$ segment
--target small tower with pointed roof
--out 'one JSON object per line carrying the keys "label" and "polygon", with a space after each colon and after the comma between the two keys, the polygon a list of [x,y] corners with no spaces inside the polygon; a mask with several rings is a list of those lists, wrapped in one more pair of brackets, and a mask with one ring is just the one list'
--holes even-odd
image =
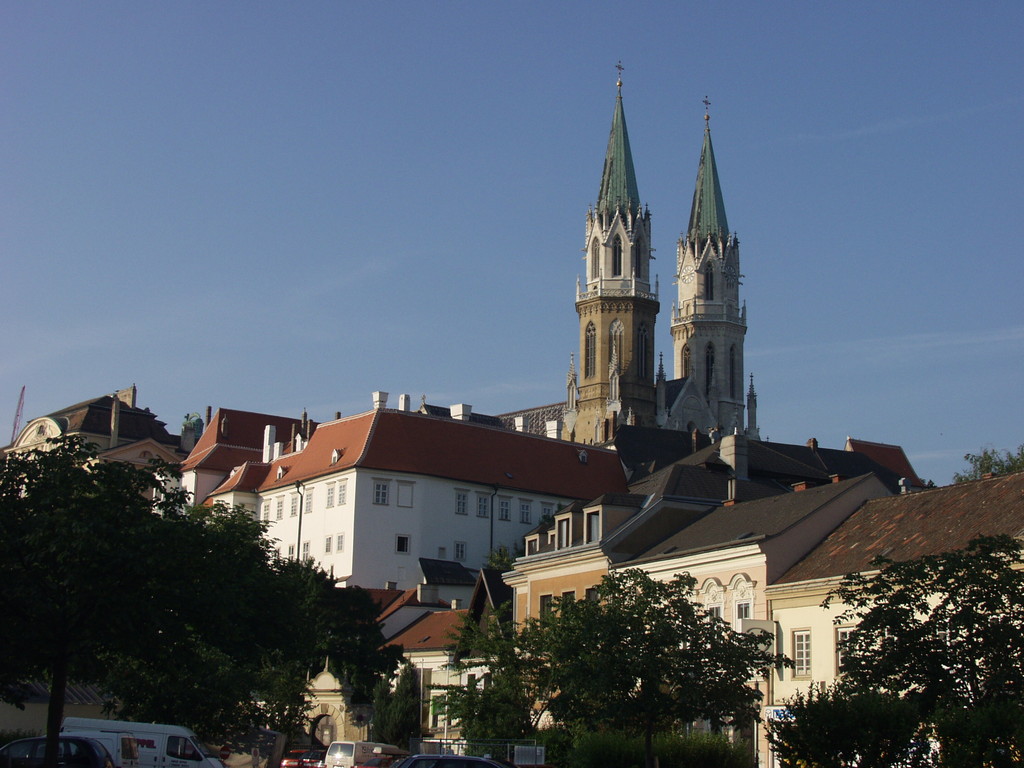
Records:
{"label": "small tower with pointed roof", "polygon": [[689,431],[696,428],[704,432],[716,427],[732,434],[736,429],[745,433],[743,345],[746,328],[746,311],[739,298],[740,274],[739,240],[729,229],[711,138],[708,113],[706,109],[703,142],[688,227],[678,241],[676,271],[678,298],[672,309],[671,326],[675,379],[686,380],[687,399],[676,404],[666,426]]}
{"label": "small tower with pointed roof", "polygon": [[586,443],[603,443],[613,438],[617,427],[631,410],[635,424],[655,426],[654,348],[655,324],[659,306],[656,286],[651,286],[651,212],[641,205],[622,103],[621,66],[612,123],[596,207],[587,212],[585,240],[585,282],[578,281],[575,306],[579,317],[580,359],[577,402],[566,401],[563,437]]}

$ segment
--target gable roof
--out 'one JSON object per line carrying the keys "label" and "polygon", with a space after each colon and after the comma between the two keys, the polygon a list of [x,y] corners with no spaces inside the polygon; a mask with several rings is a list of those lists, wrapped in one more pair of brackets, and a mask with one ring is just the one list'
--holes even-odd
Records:
{"label": "gable roof", "polygon": [[[262,457],[265,428],[272,425],[276,430],[276,442],[287,442],[291,439],[292,431],[301,429],[303,423],[302,419],[224,408],[218,408],[187,458],[182,464],[182,470],[186,471],[198,468],[217,471],[227,471],[247,461],[260,461]],[[315,422],[307,422],[309,429],[315,428]]]}
{"label": "gable roof", "polygon": [[923,488],[926,484],[916,473],[901,446],[856,439],[848,436],[846,443],[846,451],[854,451],[867,456],[879,464],[886,467],[901,477],[908,479],[914,487]]}
{"label": "gable roof", "polygon": [[468,615],[468,609],[441,611],[425,614],[388,641],[387,645],[401,646],[405,652],[444,650],[455,648],[464,617]]}
{"label": "gable roof", "polygon": [[[685,498],[722,501],[729,499],[731,474],[726,464],[721,463],[721,471],[710,471],[704,466],[691,465],[684,459],[642,479],[630,485],[630,492],[647,496]],[[738,478],[735,483],[735,500],[744,501],[785,493],[790,489],[785,486],[774,482],[755,479],[742,480]]]}
{"label": "gable roof", "polygon": [[870,570],[872,560],[879,556],[901,561],[963,548],[972,540],[980,536],[1004,534],[1019,537],[1024,533],[1024,472],[1005,476],[974,481],[868,501],[823,541],[783,575],[777,583],[787,583],[834,577]]}

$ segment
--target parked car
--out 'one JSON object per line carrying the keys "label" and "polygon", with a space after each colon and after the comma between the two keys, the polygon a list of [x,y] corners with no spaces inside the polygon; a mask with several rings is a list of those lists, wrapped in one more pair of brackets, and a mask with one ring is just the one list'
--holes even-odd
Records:
{"label": "parked car", "polygon": [[299,768],[325,768],[326,750],[311,750],[303,753],[299,762]]}
{"label": "parked car", "polygon": [[[105,747],[97,740],[85,737],[61,735],[58,738],[58,764],[64,768],[114,768],[113,759]],[[44,759],[46,743],[46,737],[34,737],[13,741],[0,748],[0,768],[41,768]]]}
{"label": "parked car", "polygon": [[286,752],[282,757],[280,764],[280,768],[301,768],[301,763],[302,757],[306,754],[308,750],[300,749],[293,749]]}
{"label": "parked car", "polygon": [[356,765],[355,768],[390,768],[394,762],[401,759],[401,756],[385,755],[381,755],[368,758]]}
{"label": "parked car", "polygon": [[442,755],[418,754],[406,757],[393,764],[390,768],[516,768],[514,764],[502,759],[494,759],[487,757],[481,757],[457,755]]}

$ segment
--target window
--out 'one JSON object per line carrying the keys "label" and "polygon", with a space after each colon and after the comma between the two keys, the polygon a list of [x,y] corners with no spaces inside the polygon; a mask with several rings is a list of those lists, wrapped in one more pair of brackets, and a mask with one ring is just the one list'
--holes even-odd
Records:
{"label": "window", "polygon": [[410,536],[401,534],[397,534],[395,539],[396,543],[395,548],[395,552],[402,554],[409,554],[410,550]]}
{"label": "window", "polygon": [[292,544],[288,546],[288,557],[290,558],[294,558],[295,556],[295,546],[296,545]]}
{"label": "window", "polygon": [[636,357],[637,375],[640,380],[644,380],[648,378],[647,374],[648,368],[648,351],[649,335],[645,323],[641,323],[637,335],[637,344]]}
{"label": "window", "polygon": [[704,299],[708,301],[714,301],[714,285],[712,264],[709,262],[704,270],[703,275]]}
{"label": "window", "polygon": [[397,504],[400,507],[413,507],[413,483],[399,481],[397,484],[397,493],[398,491]]}
{"label": "window", "polygon": [[591,512],[586,514],[586,523],[587,529],[586,540],[589,544],[600,540],[600,512]]}
{"label": "window", "polygon": [[617,234],[613,242],[612,255],[612,277],[620,277],[622,273],[622,255],[623,247],[621,237]]}
{"label": "window", "polygon": [[795,677],[806,677],[811,675],[811,634],[809,630],[799,630],[793,632],[793,653],[794,669],[793,673]]}
{"label": "window", "polygon": [[614,360],[621,366],[623,358],[623,346],[624,326],[617,317],[612,323],[609,330],[609,360]]}
{"label": "window", "polygon": [[729,384],[730,396],[733,400],[737,398],[738,383],[736,365],[736,349],[735,345],[731,345],[729,352]]}
{"label": "window", "polygon": [[332,549],[332,537],[328,535],[325,539],[325,547],[324,549],[325,553],[331,553]]}
{"label": "window", "polygon": [[719,604],[716,604],[707,606],[707,611],[708,615],[716,618],[721,619],[722,617],[722,606]]}
{"label": "window", "polygon": [[599,244],[597,238],[593,238],[591,245],[590,254],[591,255],[590,264],[590,279],[595,280],[600,276],[600,267]]}
{"label": "window", "polygon": [[570,590],[562,593],[561,598],[566,601],[575,601],[575,590]]}
{"label": "window", "polygon": [[374,480],[374,490],[373,503],[377,505],[388,505],[389,489],[389,485],[388,481],[380,480]]}
{"label": "window", "polygon": [[262,519],[265,521],[269,521],[270,517],[271,503],[268,501],[264,503],[262,508],[263,510],[263,515]]}
{"label": "window", "polygon": [[334,484],[329,484],[326,489],[326,495],[325,506],[328,508],[332,508],[334,505],[334,500],[335,488]]}
{"label": "window", "polygon": [[344,533],[340,533],[335,536],[335,552],[338,553],[342,552],[344,548]]}
{"label": "window", "polygon": [[302,543],[302,556],[304,560],[310,559],[310,541],[306,541]]}
{"label": "window", "polygon": [[456,491],[456,498],[455,513],[461,515],[468,515],[468,493],[464,491]]}
{"label": "window", "polygon": [[438,559],[443,560],[447,560],[447,551],[446,547],[440,546],[438,549]]}
{"label": "window", "polygon": [[297,516],[298,512],[299,496],[297,493],[291,495],[290,514],[292,516]]}
{"label": "window", "polygon": [[283,506],[284,502],[283,497],[279,497],[276,501],[276,520],[283,520]]}
{"label": "window", "polygon": [[510,520],[511,499],[507,497],[499,498],[499,514],[498,516],[500,520]]}
{"label": "window", "polygon": [[520,514],[520,522],[526,524],[530,524],[532,517],[532,502],[529,500],[522,499],[519,504]]}
{"label": "window", "polygon": [[587,325],[585,333],[584,360],[584,377],[589,378],[594,377],[596,369],[596,328],[592,322]]}
{"label": "window", "polygon": [[347,499],[347,481],[339,481],[337,488],[337,503],[340,507],[345,504]]}
{"label": "window", "polygon": [[709,395],[714,379],[714,371],[715,355],[713,346],[710,342],[705,349],[705,396]]}
{"label": "window", "polygon": [[541,615],[547,614],[551,612],[552,602],[552,595],[547,594],[539,596],[539,607]]}
{"label": "window", "polygon": [[541,515],[543,519],[552,519],[554,511],[554,506],[549,503],[542,503],[541,510]]}
{"label": "window", "polygon": [[557,525],[558,532],[557,535],[557,548],[561,549],[571,545],[570,532],[570,520],[566,518],[558,520]]}
{"label": "window", "polygon": [[481,494],[477,498],[477,516],[483,518],[489,517],[490,508],[489,497]]}
{"label": "window", "polygon": [[466,542],[462,541],[456,541],[454,544],[454,557],[456,561],[464,561],[466,558]]}
{"label": "window", "polygon": [[836,629],[835,633],[836,637],[836,673],[840,674],[842,670],[843,655],[845,651],[845,646],[854,631],[854,627],[843,627]]}
{"label": "window", "polygon": [[682,369],[682,378],[689,377],[691,373],[690,369],[691,361],[691,355],[689,345],[684,345],[682,353],[681,367]]}
{"label": "window", "polygon": [[590,587],[585,590],[585,599],[592,602],[596,602],[598,598],[598,592],[597,587]]}
{"label": "window", "polygon": [[313,489],[308,489],[305,494],[304,511],[307,514],[312,512],[313,506]]}
{"label": "window", "polygon": [[741,631],[741,624],[742,620],[752,618],[752,606],[751,601],[736,601],[735,608],[735,619],[736,617],[735,627],[736,631]]}

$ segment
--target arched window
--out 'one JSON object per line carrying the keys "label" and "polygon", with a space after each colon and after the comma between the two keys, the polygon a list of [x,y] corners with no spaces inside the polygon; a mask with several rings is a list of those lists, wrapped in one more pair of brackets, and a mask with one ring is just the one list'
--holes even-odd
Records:
{"label": "arched window", "polygon": [[640,380],[646,380],[648,368],[648,331],[645,323],[641,323],[637,335],[637,347],[636,351],[637,369],[637,375]]}
{"label": "arched window", "polygon": [[585,332],[584,371],[586,378],[591,378],[595,375],[596,365],[596,330],[594,325],[591,321],[588,325]]}
{"label": "arched window", "polygon": [[609,330],[609,360],[616,359],[619,364],[621,370],[623,359],[623,348],[622,344],[624,329],[622,322],[616,318],[612,323]]}
{"label": "arched window", "polygon": [[708,343],[705,352],[705,395],[709,397],[714,377],[714,370],[715,356],[713,344]]}
{"label": "arched window", "polygon": [[622,274],[622,241],[620,236],[617,234],[613,242],[612,261],[612,277],[620,277]]}
{"label": "arched window", "polygon": [[691,353],[688,345],[684,345],[682,352],[681,366],[682,368],[682,377],[685,378],[691,376]]}
{"label": "arched window", "polygon": [[708,301],[714,301],[714,285],[712,264],[709,262],[706,266],[703,275],[703,287],[704,299]]}
{"label": "arched window", "polygon": [[591,245],[590,256],[590,280],[596,280],[600,275],[600,257],[599,244],[597,238],[594,238]]}
{"label": "arched window", "polygon": [[737,390],[736,349],[735,345],[731,345],[729,352],[729,391],[731,399],[737,399]]}

